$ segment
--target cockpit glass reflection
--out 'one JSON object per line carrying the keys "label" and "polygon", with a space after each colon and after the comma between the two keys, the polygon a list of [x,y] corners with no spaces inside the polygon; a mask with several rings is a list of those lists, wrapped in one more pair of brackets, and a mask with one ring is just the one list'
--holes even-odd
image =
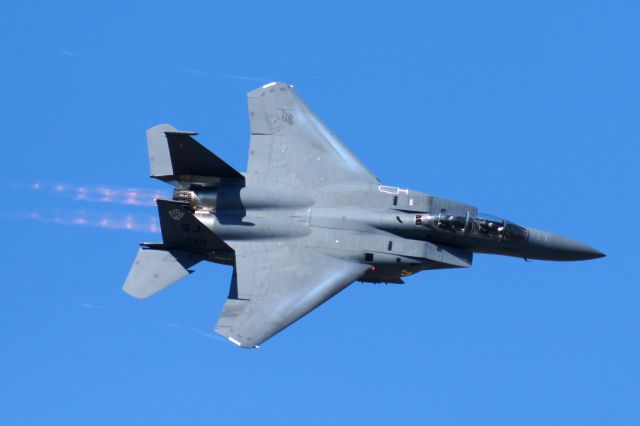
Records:
{"label": "cockpit glass reflection", "polygon": [[443,231],[483,238],[488,238],[503,241],[521,241],[527,238],[528,232],[525,228],[503,219],[488,215],[481,214],[476,217],[454,215],[442,214],[435,215],[416,215],[415,224],[421,226],[426,226]]}

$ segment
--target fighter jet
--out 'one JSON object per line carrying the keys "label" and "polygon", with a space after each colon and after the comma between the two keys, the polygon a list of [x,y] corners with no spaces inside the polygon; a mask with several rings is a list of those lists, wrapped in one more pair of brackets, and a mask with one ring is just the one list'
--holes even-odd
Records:
{"label": "fighter jet", "polygon": [[479,214],[476,207],[408,189],[384,184],[356,158],[303,101],[289,84],[272,82],[247,93],[251,136],[247,171],[242,174],[193,139],[195,132],[181,131],[165,123],[147,130],[147,138],[151,177],[175,186],[171,200],[156,199],[163,242],[142,243],[122,290],[132,296],[143,300],[191,273],[193,266],[204,260],[233,266],[229,293],[214,330],[236,345],[254,349],[355,282],[402,284],[405,277],[424,270],[471,267],[474,253],[486,253],[533,259],[564,261],[601,258],[603,253],[582,243],[548,232],[516,224],[507,220]]}

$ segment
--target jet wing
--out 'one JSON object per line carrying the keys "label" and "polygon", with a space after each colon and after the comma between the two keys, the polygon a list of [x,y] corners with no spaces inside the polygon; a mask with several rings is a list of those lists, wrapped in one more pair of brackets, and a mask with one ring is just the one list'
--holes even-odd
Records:
{"label": "jet wing", "polygon": [[236,261],[229,295],[215,329],[215,331],[237,345],[249,348],[258,346],[338,293],[365,273],[369,265],[353,263],[335,258],[308,248],[280,245],[276,241],[266,243],[247,243],[247,247],[233,247],[236,251]]}
{"label": "jet wing", "polygon": [[257,175],[269,183],[280,183],[313,188],[342,183],[380,184],[379,180],[356,158],[309,108],[296,93],[291,85],[275,82],[263,86],[248,93],[248,99],[251,133],[250,150],[248,162],[248,173]]}

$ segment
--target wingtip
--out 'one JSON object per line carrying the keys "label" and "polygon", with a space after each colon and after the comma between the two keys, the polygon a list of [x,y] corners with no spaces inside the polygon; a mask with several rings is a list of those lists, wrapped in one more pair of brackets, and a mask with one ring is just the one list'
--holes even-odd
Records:
{"label": "wingtip", "polygon": [[288,89],[293,89],[293,84],[278,81],[274,81],[263,85],[249,92],[248,95],[250,97],[256,97],[265,96],[266,93],[272,92],[278,89],[285,91]]}
{"label": "wingtip", "polygon": [[242,343],[236,339],[232,337],[228,337],[227,339],[232,343],[238,346],[242,346]]}
{"label": "wingtip", "polygon": [[284,82],[276,81],[274,81],[261,86],[262,90],[263,89],[278,85],[286,86],[292,88],[294,87],[293,84],[288,83]]}
{"label": "wingtip", "polygon": [[250,346],[245,345],[241,342],[233,337],[227,337],[228,340],[232,343],[242,348],[247,349],[257,349],[261,346],[258,345]]}

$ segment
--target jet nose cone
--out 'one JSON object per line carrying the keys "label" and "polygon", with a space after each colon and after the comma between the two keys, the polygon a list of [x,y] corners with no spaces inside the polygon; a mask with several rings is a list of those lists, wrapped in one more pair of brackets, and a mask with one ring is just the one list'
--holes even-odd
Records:
{"label": "jet nose cone", "polygon": [[543,231],[533,229],[529,229],[529,245],[538,256],[543,259],[572,261],[579,260],[589,260],[604,257],[605,254],[594,248],[574,240],[555,234]]}
{"label": "jet nose cone", "polygon": [[582,249],[581,254],[582,258],[578,260],[588,260],[606,257],[606,254],[592,247],[582,244],[583,249]]}
{"label": "jet nose cone", "polygon": [[559,249],[567,259],[565,260],[588,260],[600,258],[605,256],[605,254],[594,248],[576,241],[561,237],[555,237],[556,241],[559,241]]}

